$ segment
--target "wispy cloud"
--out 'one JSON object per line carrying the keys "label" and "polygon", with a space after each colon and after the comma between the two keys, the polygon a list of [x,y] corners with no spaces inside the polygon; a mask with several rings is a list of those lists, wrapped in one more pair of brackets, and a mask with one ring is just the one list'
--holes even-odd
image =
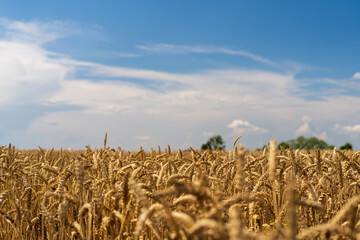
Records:
{"label": "wispy cloud", "polygon": [[80,29],[76,27],[76,24],[68,22],[60,21],[45,22],[37,21],[23,22],[25,21],[12,21],[5,18],[0,18],[0,27],[4,29],[4,38],[9,41],[15,42],[30,43],[39,45],[59,39],[59,38],[74,34],[80,31]]}
{"label": "wispy cloud", "polygon": [[110,51],[104,51],[98,50],[95,52],[90,52],[86,54],[83,54],[86,56],[95,57],[98,59],[109,59],[114,58],[112,59],[121,58],[135,58],[143,56],[141,54],[133,53],[122,52]]}
{"label": "wispy cloud", "polygon": [[147,51],[159,53],[171,53],[175,54],[184,53],[205,53],[209,54],[214,53],[231,55],[235,55],[247,57],[255,61],[261,62],[270,65],[274,65],[276,64],[272,61],[263,57],[253,54],[252,53],[240,50],[234,50],[221,47],[209,46],[190,46],[182,45],[160,44],[156,44],[154,45],[148,45],[150,46],[142,45],[138,45],[137,48]]}

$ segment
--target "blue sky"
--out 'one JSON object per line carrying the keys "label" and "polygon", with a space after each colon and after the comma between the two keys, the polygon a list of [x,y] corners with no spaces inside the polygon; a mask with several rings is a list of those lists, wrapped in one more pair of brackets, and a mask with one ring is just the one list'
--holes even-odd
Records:
{"label": "blue sky", "polygon": [[244,146],[252,149],[263,146],[271,137],[281,141],[300,136],[316,136],[338,146],[350,141],[356,148],[360,148],[360,30],[360,3],[356,1],[124,1],[0,1],[0,85],[2,92],[0,99],[0,141],[4,144],[11,142],[20,148],[51,147],[64,147],[81,148],[88,144],[95,147],[101,147],[104,134],[108,132],[110,146],[134,150],[142,146],[146,148],[171,145],[175,148],[198,147],[212,135],[219,134],[224,137],[228,147],[237,136],[241,135]]}

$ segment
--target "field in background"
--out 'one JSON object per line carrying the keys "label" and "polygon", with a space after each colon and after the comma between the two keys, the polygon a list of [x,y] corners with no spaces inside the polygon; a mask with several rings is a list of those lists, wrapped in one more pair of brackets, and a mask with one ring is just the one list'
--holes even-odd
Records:
{"label": "field in background", "polygon": [[273,140],[269,145],[271,150],[257,151],[248,151],[236,146],[230,151],[204,151],[192,150],[187,152],[173,151],[169,147],[164,151],[159,150],[131,152],[105,147],[98,149],[87,148],[82,151],[67,151],[45,150],[22,151],[10,146],[0,147],[0,239],[318,239],[360,239],[360,226],[358,206],[360,202],[360,152],[332,150],[277,150]]}

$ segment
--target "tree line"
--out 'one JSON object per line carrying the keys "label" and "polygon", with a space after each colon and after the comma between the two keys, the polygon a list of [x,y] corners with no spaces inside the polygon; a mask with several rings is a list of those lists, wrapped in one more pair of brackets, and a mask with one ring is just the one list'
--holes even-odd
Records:
{"label": "tree line", "polygon": [[[279,143],[278,147],[279,149],[283,148],[286,149],[290,148],[290,146],[294,149],[315,149],[313,148],[320,149],[333,149],[336,147],[333,145],[331,145],[327,143],[323,140],[316,138],[318,137],[313,137],[305,138],[304,136],[300,136],[295,139],[293,139]],[[353,149],[352,144],[347,142],[338,149],[343,150],[351,150]]]}
{"label": "tree line", "polygon": [[[280,148],[286,149],[290,148],[290,146],[294,149],[333,149],[335,146],[327,143],[323,140],[316,138],[318,137],[313,137],[305,138],[304,136],[300,136],[295,139],[293,139],[281,142],[278,145],[278,149],[282,149]],[[219,149],[221,150],[225,149],[225,143],[221,136],[219,135],[215,135],[217,136],[210,137],[206,143],[202,144],[201,149],[204,150],[208,149],[213,150]],[[351,150],[354,148],[353,147],[351,143],[348,142],[338,148],[341,150]],[[265,144],[264,147],[268,147]],[[263,150],[261,149],[255,149],[258,150]]]}

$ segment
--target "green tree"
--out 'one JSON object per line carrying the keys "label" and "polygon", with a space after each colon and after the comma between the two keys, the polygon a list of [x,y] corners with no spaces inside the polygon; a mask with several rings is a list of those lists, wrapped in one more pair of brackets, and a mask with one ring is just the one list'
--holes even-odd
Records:
{"label": "green tree", "polygon": [[279,142],[278,149],[281,149],[281,147],[285,149],[288,149],[290,146],[290,144],[285,142],[281,142],[280,144]]}
{"label": "green tree", "polygon": [[348,143],[343,144],[345,145],[340,146],[340,150],[352,150],[353,149],[352,144],[347,142]]}
{"label": "green tree", "polygon": [[220,135],[216,135],[208,139],[208,141],[206,143],[202,144],[201,149],[204,150],[208,149],[213,150],[215,150],[219,148],[221,150],[225,149],[225,143]]}
{"label": "green tree", "polygon": [[278,146],[279,150],[281,147],[281,145],[284,149],[288,149],[291,145],[293,149],[304,149],[306,148],[311,149],[315,148],[322,149],[330,149],[334,147],[333,145],[329,145],[323,140],[319,139],[315,137],[306,138],[302,136],[300,136],[295,139],[293,139],[283,142],[281,142]]}

